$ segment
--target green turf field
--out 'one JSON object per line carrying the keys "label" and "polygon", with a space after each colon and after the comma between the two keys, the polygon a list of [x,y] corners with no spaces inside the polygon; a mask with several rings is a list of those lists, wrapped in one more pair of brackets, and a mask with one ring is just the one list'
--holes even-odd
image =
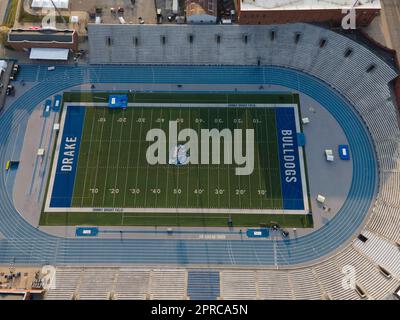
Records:
{"label": "green turf field", "polygon": [[[87,107],[73,198],[72,207],[129,208],[204,208],[278,209],[282,207],[279,166],[274,108],[232,108],[226,107],[194,108],[137,107],[124,110],[114,110],[102,107]],[[200,134],[200,129],[244,129],[251,128],[255,130],[255,160],[253,173],[248,176],[235,175],[235,165],[217,164],[206,164],[177,166],[166,164],[149,165],[146,159],[146,151],[151,143],[146,141],[146,134],[150,129],[160,128],[168,132],[169,120],[178,121],[178,131],[184,128],[193,128]],[[223,144],[221,144],[221,154],[223,151]]]}
{"label": "green turf field", "polygon": [[[277,222],[283,226],[304,227],[312,226],[312,215],[278,214],[269,214],[273,210],[282,208],[280,177],[275,113],[273,108],[227,106],[227,104],[263,104],[286,103],[298,104],[298,96],[290,94],[210,94],[130,93],[128,102],[137,102],[138,106],[121,110],[112,110],[106,107],[87,107],[83,130],[71,208],[157,208],[157,211],[147,212],[83,212],[43,212],[40,223],[44,225],[95,225],[226,226],[229,214],[225,212],[211,213],[206,210],[183,213],[162,211],[176,208],[193,209],[242,209],[244,214],[232,214],[233,224],[237,226],[255,226]],[[168,165],[148,165],[145,154],[150,143],[145,138],[149,129],[160,128],[168,133],[168,122],[178,120],[178,129],[191,128],[198,132],[202,129],[255,129],[255,160],[253,173],[248,176],[237,176],[234,172],[236,165],[192,164],[182,166]],[[74,93],[64,93],[64,102],[107,102],[108,93]],[[193,107],[189,108],[165,107],[144,107],[139,104],[148,102],[163,103],[202,103],[215,104],[211,107]],[[267,210],[264,214],[248,214],[245,210],[256,209]]]}

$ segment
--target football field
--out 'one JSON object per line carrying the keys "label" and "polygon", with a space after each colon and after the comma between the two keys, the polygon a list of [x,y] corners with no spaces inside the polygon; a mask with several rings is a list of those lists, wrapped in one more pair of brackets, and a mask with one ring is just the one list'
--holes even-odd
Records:
{"label": "football field", "polygon": [[[222,103],[220,98],[213,101],[208,94],[207,102],[189,99],[176,102],[170,97],[163,101],[146,98],[145,102],[136,101],[124,109],[112,109],[101,103],[88,103],[84,106],[71,104],[64,107],[62,120],[64,132],[59,138],[45,211],[59,213],[64,211],[87,213],[113,212],[149,214],[155,213],[174,214],[178,213],[187,214],[205,213],[210,214],[236,214],[307,213],[307,195],[302,157],[298,150],[296,133],[299,129],[297,104],[269,103],[267,96],[262,99],[257,95],[255,103],[248,97],[248,103],[229,101]],[[233,136],[236,131],[241,131],[241,154],[246,155],[248,144],[245,132],[252,130],[254,137],[254,158],[250,174],[237,175],[237,169],[247,164],[236,163],[235,144],[231,147],[222,134],[216,141],[210,138],[208,163],[200,155],[195,162],[193,150],[188,150],[186,163],[171,162],[171,155],[174,149],[187,143],[189,139],[170,145],[172,122],[176,125],[176,134],[189,129],[200,139],[204,131],[228,132]],[[287,170],[281,165],[286,154],[280,145],[281,133],[290,125],[293,130],[293,149],[298,168],[297,177],[299,181],[295,186],[285,183]],[[167,149],[164,163],[149,163],[147,155],[151,146],[157,139],[148,139],[149,132],[156,129],[166,134],[161,139]],[[219,160],[215,162],[211,155],[219,150]],[[199,153],[204,152],[202,142],[199,141]],[[62,146],[63,140],[73,142]],[[69,151],[73,144],[73,154]]]}
{"label": "football field", "polygon": [[[281,209],[282,205],[275,119],[275,111],[270,108],[166,108],[142,107],[123,110],[111,110],[107,108],[91,107],[87,108],[79,158],[72,207],[163,208],[198,208]],[[146,151],[150,144],[146,139],[147,132],[156,127],[167,132],[170,120],[177,121],[178,132],[187,127],[200,132],[201,129],[240,129],[255,128],[255,161],[253,173],[247,176],[235,175],[235,165],[223,164],[197,164],[177,165],[165,164],[149,165],[146,160]],[[223,154],[223,143],[220,150]]]}

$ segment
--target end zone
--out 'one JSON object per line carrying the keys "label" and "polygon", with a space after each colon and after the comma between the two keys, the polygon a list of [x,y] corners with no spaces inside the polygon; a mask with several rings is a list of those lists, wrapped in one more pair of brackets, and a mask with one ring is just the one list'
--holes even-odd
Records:
{"label": "end zone", "polygon": [[73,193],[74,185],[81,139],[85,115],[86,108],[82,106],[67,106],[64,110],[61,121],[61,126],[63,129],[62,134],[59,135],[51,174],[49,190],[46,200],[46,209],[51,207],[56,208],[66,208],[70,207]]}

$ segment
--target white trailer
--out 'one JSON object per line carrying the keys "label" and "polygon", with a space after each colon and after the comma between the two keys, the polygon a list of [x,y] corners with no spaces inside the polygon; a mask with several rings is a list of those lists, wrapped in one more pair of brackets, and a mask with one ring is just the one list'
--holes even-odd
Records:
{"label": "white trailer", "polygon": [[172,9],[173,13],[176,14],[178,13],[179,9],[179,5],[178,0],[173,0]]}

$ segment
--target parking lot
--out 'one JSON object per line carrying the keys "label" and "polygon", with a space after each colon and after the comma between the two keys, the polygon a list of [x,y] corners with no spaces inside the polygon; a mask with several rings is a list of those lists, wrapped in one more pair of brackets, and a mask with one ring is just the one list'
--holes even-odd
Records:
{"label": "parking lot", "polygon": [[[13,72],[13,68],[14,62],[12,61],[7,61],[7,67],[5,71],[1,72],[0,81],[0,111],[1,111],[4,105],[6,97],[7,88],[10,83],[10,77]],[[13,94],[12,90],[8,93]]]}

